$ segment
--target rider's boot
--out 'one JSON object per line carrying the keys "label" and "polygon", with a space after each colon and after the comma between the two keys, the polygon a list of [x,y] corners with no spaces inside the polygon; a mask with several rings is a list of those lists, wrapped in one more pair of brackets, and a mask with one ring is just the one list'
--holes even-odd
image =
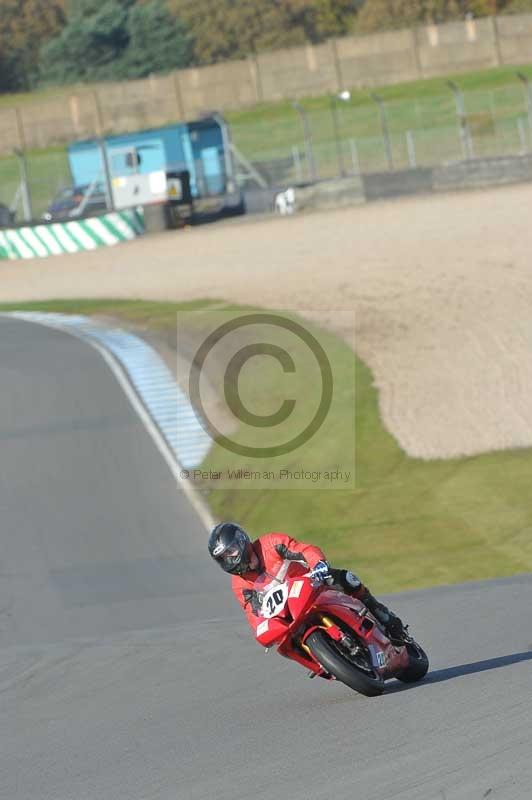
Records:
{"label": "rider's boot", "polygon": [[409,635],[400,618],[393,613],[383,604],[378,601],[356,575],[349,571],[337,569],[330,569],[330,573],[335,583],[341,587],[345,592],[360,600],[384,627],[391,640],[401,641]]}
{"label": "rider's boot", "polygon": [[383,626],[392,640],[397,640],[401,641],[409,635],[401,619],[380,602],[365,588],[364,592],[359,598]]}

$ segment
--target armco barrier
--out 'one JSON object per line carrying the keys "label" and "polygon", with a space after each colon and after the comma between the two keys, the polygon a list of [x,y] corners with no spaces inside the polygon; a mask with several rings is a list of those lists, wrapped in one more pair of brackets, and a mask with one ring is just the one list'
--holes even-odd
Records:
{"label": "armco barrier", "polygon": [[279,188],[274,205],[280,213],[291,213],[309,208],[330,208],[404,196],[462,190],[524,182],[532,182],[532,155],[475,159],[447,164],[432,168],[420,168],[365,174],[359,177],[320,182],[314,186],[295,186],[289,190]]}
{"label": "armco barrier", "polygon": [[362,179],[360,176],[352,177],[327,181],[299,188],[297,191],[295,200],[296,210],[320,208],[331,208],[364,203],[365,199]]}
{"label": "armco barrier", "polygon": [[110,246],[132,239],[144,233],[144,222],[142,210],[130,209],[90,218],[0,230],[0,259],[25,259],[92,250],[102,246]]}
{"label": "armco barrier", "polygon": [[433,168],[433,186],[435,191],[448,191],[530,181],[532,180],[532,155],[485,158],[474,159]]}
{"label": "armco barrier", "polygon": [[404,170],[363,174],[363,190],[367,201],[429,192],[433,191],[433,168],[412,168]]}

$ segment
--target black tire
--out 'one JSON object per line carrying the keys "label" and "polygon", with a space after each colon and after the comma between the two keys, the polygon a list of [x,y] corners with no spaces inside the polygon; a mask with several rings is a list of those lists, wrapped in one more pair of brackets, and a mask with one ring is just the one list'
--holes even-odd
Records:
{"label": "black tire", "polygon": [[427,655],[423,649],[416,643],[408,643],[406,646],[410,661],[409,666],[395,677],[399,680],[406,683],[414,683],[424,678],[428,671],[429,667],[429,660]]}
{"label": "black tire", "polygon": [[347,656],[342,654],[337,644],[322,630],[316,630],[309,635],[305,642],[313,655],[323,668],[342,682],[359,693],[369,697],[381,695],[384,690],[384,680],[368,662],[368,673],[356,666]]}

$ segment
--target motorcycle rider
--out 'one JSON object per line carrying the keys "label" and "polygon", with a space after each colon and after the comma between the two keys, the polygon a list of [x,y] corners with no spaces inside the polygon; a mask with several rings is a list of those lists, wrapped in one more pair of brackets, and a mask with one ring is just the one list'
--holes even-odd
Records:
{"label": "motorcycle rider", "polygon": [[[208,545],[209,553],[224,571],[232,575],[232,590],[246,614],[249,623],[255,631],[261,620],[259,616],[260,603],[253,588],[254,583],[258,576],[265,572],[274,577],[285,559],[294,560],[294,569],[299,568],[301,575],[310,569],[322,579],[332,582],[346,593],[360,600],[384,627],[391,640],[400,642],[407,634],[401,619],[375,598],[357,576],[347,570],[332,568],[327,562],[324,554],[318,547],[300,542],[283,533],[272,532],[265,534],[252,542],[244,529],[235,522],[221,522],[214,527],[210,535]],[[303,558],[307,566],[296,562]]]}

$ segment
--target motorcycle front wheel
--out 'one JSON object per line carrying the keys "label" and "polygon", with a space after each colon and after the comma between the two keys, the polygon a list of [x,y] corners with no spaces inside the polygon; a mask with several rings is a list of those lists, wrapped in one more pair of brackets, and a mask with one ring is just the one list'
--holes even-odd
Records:
{"label": "motorcycle front wheel", "polygon": [[348,686],[354,690],[368,697],[377,696],[384,692],[384,680],[370,663],[369,656],[361,661],[359,665],[355,664],[348,654],[342,652],[340,645],[333,640],[322,630],[315,630],[308,637],[305,642],[314,657],[324,669]]}

